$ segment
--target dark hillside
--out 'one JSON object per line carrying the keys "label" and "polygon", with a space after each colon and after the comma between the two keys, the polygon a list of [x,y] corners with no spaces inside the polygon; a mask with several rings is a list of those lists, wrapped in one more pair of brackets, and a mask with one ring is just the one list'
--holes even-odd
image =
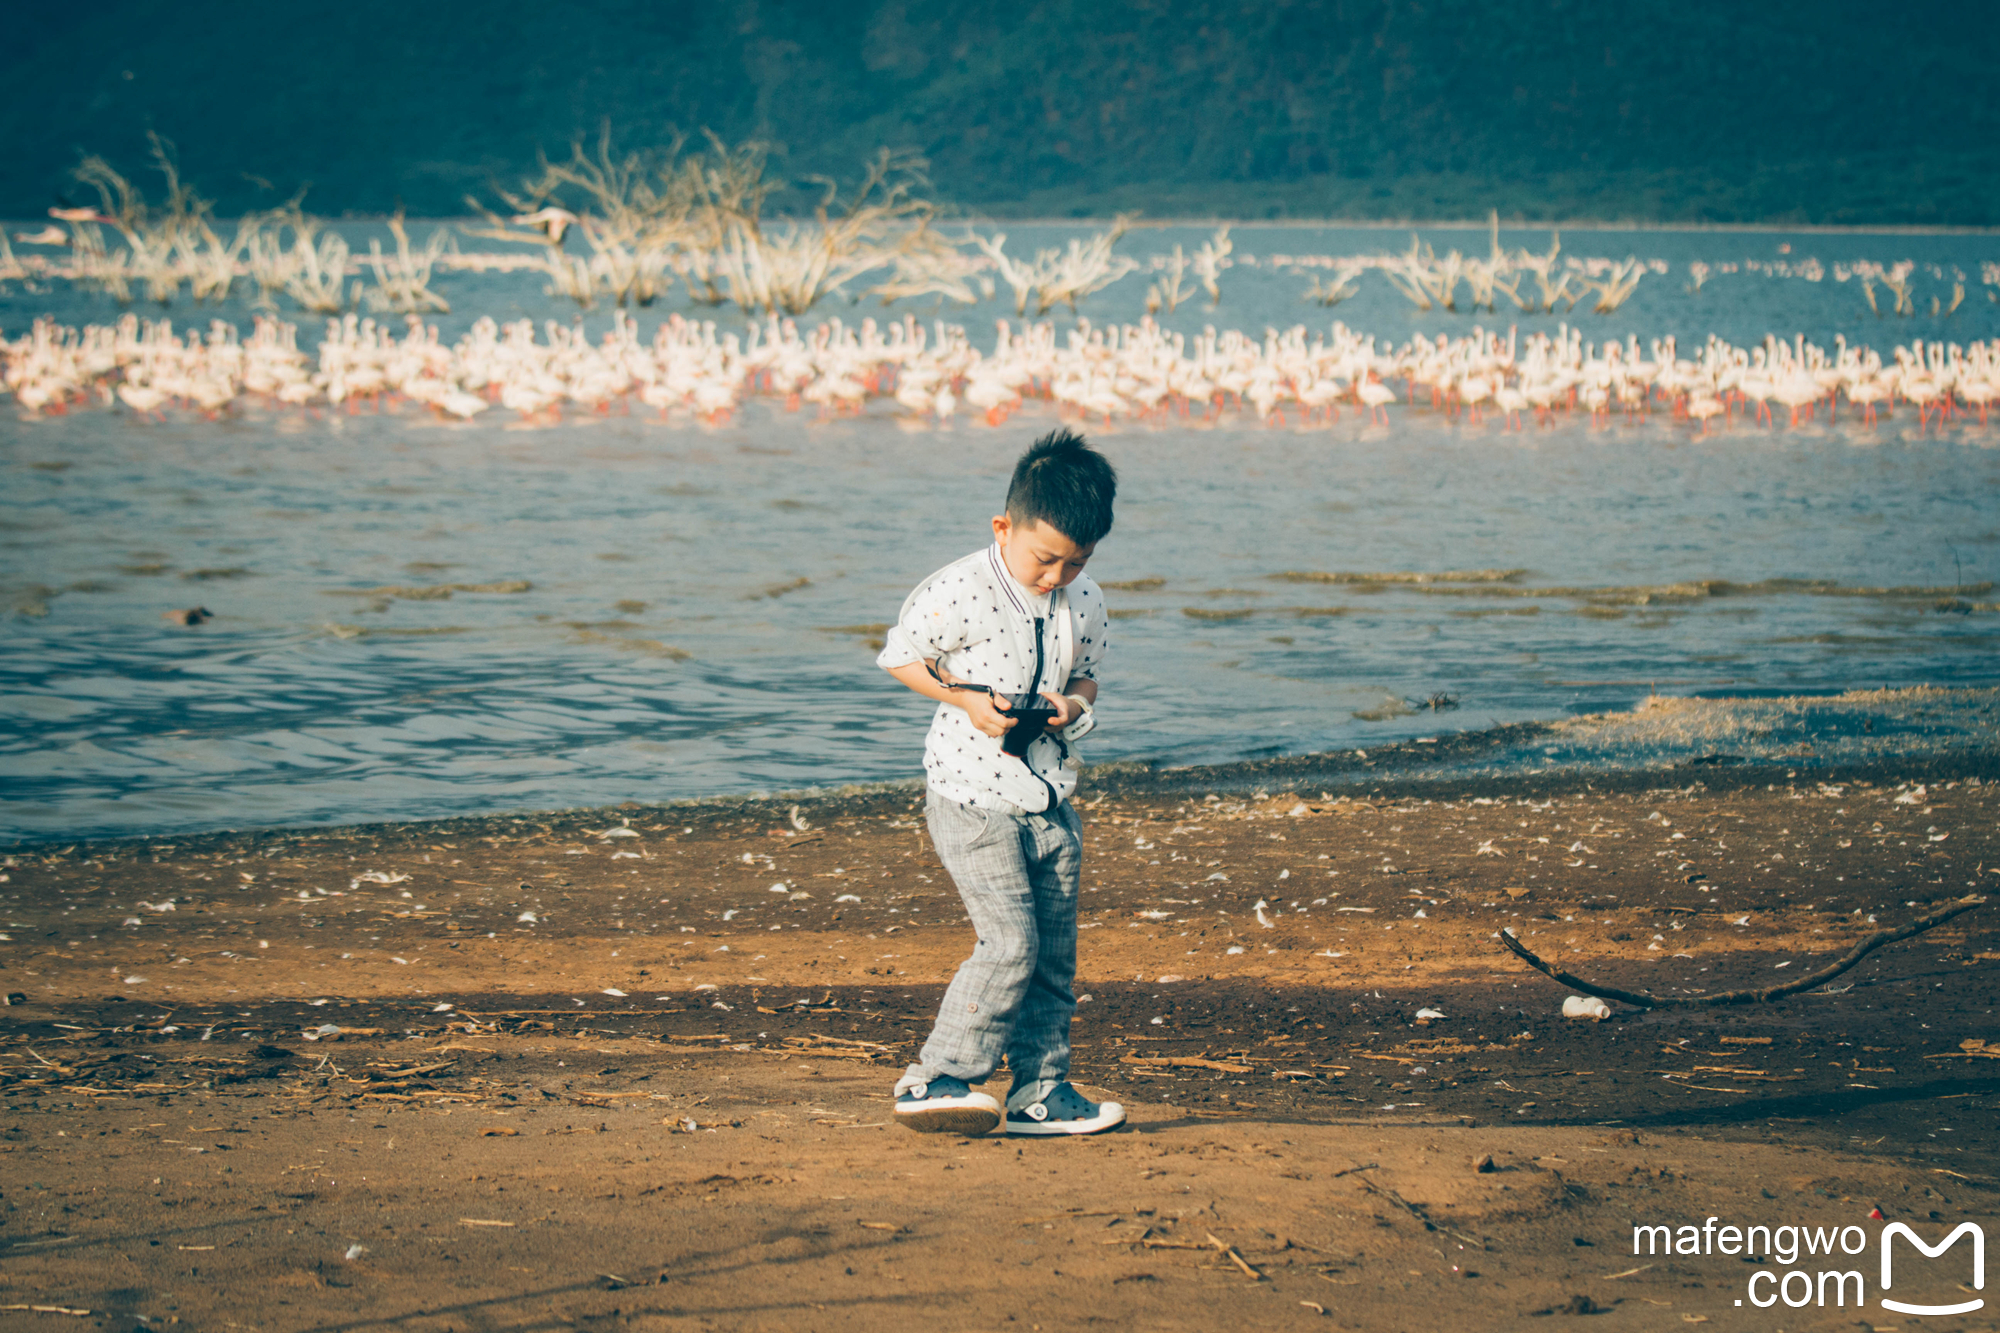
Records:
{"label": "dark hillside", "polygon": [[107,0],[95,6],[22,6],[0,24],[0,212],[33,216],[56,200],[81,149],[138,168],[149,127],[178,142],[188,174],[229,211],[310,183],[319,211],[459,213],[461,196],[610,119],[628,144],[658,139],[674,126],[769,137],[786,148],[788,169],[847,171],[878,142],[928,153],[940,193],[981,212],[1391,216],[1506,216],[2000,224],[2000,83],[1992,72],[2000,8],[1987,3],[1904,6],[1857,0],[1481,3],[1476,0],[1042,0],[922,6],[895,1],[728,0],[706,5],[589,0],[568,3],[270,5],[228,0]]}

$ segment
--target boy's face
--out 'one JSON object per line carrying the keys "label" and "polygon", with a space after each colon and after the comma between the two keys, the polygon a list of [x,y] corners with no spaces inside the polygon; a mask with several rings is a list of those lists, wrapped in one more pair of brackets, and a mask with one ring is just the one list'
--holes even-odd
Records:
{"label": "boy's face", "polygon": [[1022,585],[1039,594],[1045,594],[1070,583],[1082,572],[1095,546],[1080,546],[1052,526],[1038,519],[1024,525],[1017,525],[1003,513],[992,520],[993,529],[1007,571]]}

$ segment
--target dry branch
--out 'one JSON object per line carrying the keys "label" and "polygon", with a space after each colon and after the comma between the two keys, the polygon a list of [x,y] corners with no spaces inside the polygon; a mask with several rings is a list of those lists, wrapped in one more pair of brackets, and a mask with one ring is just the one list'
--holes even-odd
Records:
{"label": "dry branch", "polygon": [[1252,1066],[1197,1057],[1179,1057],[1175,1056],[1147,1057],[1127,1055],[1121,1057],[1121,1063],[1145,1066],[1199,1068],[1231,1073],[1254,1073]]}
{"label": "dry branch", "polygon": [[1364,1192],[1383,1198],[1406,1211],[1423,1225],[1427,1231],[1437,1231],[1480,1249],[1485,1250],[1485,1242],[1442,1225],[1432,1220],[1423,1208],[1405,1199],[1395,1190],[1379,1187],[1371,1182],[1361,1181]]}
{"label": "dry branch", "polygon": [[1247,1262],[1234,1246],[1227,1244],[1211,1233],[1206,1233],[1207,1240],[1214,1249],[1227,1258],[1248,1277],[1256,1281],[1264,1280],[1264,1274],[1258,1269]]}
{"label": "dry branch", "polygon": [[1766,1002],[1808,991],[1842,974],[1878,948],[1921,934],[1987,902],[1985,897],[1968,897],[1945,909],[1913,920],[1900,928],[1880,931],[1859,941],[1836,962],[1816,972],[1774,986],[1720,992],[1710,995],[1686,997],[1653,996],[1588,982],[1549,965],[1525,947],[1507,930],[1500,931],[1501,942],[1529,965],[1563,985],[1593,996],[1642,1008],[1714,1006]]}

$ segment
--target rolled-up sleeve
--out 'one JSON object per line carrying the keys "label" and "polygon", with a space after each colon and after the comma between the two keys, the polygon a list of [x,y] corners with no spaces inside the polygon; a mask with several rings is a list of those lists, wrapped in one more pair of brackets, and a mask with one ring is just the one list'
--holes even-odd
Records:
{"label": "rolled-up sleeve", "polygon": [[922,660],[933,660],[963,647],[972,639],[975,599],[963,573],[948,571],[920,585],[904,602],[895,624],[890,627],[876,662],[887,671]]}

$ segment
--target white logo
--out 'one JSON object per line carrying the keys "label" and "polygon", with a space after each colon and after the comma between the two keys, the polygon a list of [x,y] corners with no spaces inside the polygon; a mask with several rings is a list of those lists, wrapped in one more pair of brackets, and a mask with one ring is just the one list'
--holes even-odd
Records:
{"label": "white logo", "polygon": [[[1886,1227],[1882,1234],[1881,1286],[1886,1292],[1892,1284],[1891,1240],[1899,1234],[1905,1237],[1928,1258],[1937,1258],[1965,1235],[1971,1234],[1973,1246],[1973,1289],[1983,1290],[1984,1264],[1984,1236],[1981,1227],[1971,1222],[1963,1223],[1935,1247],[1927,1244],[1906,1224],[1897,1221]],[[1896,1301],[1883,1297],[1880,1304],[1886,1309],[1899,1313],[1922,1316],[1940,1316],[1970,1313],[1984,1308],[1983,1297],[1951,1305],[1915,1305]]]}

